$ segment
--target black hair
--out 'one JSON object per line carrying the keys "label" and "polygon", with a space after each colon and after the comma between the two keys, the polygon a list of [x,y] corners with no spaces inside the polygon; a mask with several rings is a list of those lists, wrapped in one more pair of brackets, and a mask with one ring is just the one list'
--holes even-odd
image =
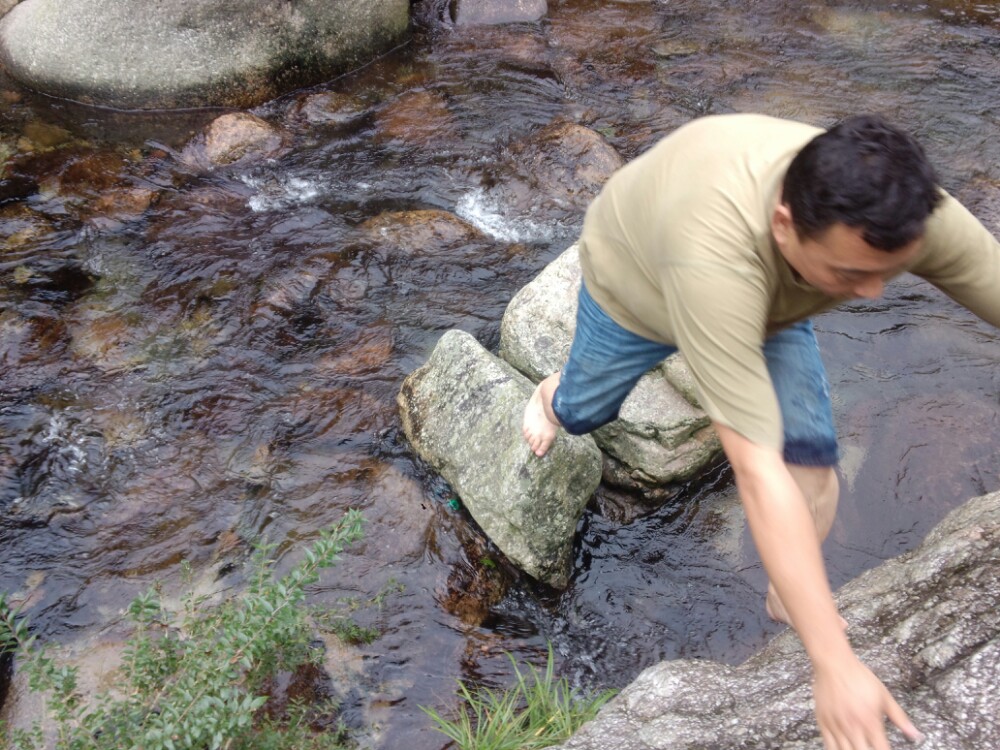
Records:
{"label": "black hair", "polygon": [[935,174],[920,144],[911,136],[875,115],[859,115],[847,119],[812,140],[795,156],[784,178],[782,201],[788,205],[795,228],[800,237],[814,239],[837,222],[862,231],[862,238],[874,248],[892,252],[922,236],[927,218],[941,199]]}

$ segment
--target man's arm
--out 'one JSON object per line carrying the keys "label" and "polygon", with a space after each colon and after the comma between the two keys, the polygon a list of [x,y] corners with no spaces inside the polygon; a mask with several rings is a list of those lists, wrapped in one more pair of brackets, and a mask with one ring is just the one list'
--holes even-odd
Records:
{"label": "man's arm", "polygon": [[878,678],[856,658],[848,642],[829,587],[814,523],[805,501],[778,451],[754,444],[733,430],[716,423],[715,427],[735,474],[737,486],[753,537],[766,571],[788,613],[813,665],[816,714],[825,747],[829,750],[890,750],[884,727],[885,715],[912,741],[922,737]]}
{"label": "man's arm", "polygon": [[945,193],[942,203],[932,214],[927,223],[922,255],[911,271],[927,280],[982,319],[1000,328],[1000,243],[983,224],[953,197]]}

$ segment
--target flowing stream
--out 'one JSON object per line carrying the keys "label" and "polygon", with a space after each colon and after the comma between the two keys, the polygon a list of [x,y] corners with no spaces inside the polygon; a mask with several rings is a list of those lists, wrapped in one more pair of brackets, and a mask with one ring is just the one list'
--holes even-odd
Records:
{"label": "flowing stream", "polygon": [[[451,710],[456,677],[502,687],[512,675],[506,654],[540,665],[551,642],[560,672],[581,689],[623,686],[657,660],[682,657],[741,662],[780,630],[762,612],[766,584],[726,471],[720,468],[662,507],[631,513],[605,488],[580,522],[572,583],[564,593],[549,592],[513,575],[409,448],[399,429],[395,397],[404,376],[423,362],[444,330],[463,328],[495,351],[502,312],[513,294],[576,238],[583,209],[539,200],[517,208],[491,198],[490,186],[511,179],[511,147],[551,121],[567,120],[598,131],[628,160],[686,121],[710,113],[754,111],[827,125],[857,111],[880,111],[922,139],[948,188],[1000,235],[1000,15],[995,4],[964,1],[836,2],[551,0],[545,21],[471,30],[452,26],[440,1],[415,6],[415,32],[410,43],[357,72],[254,110],[289,134],[283,155],[245,167],[199,170],[184,163],[182,149],[219,111],[120,115],[39,97],[1,80],[0,149],[17,157],[0,198],[0,588],[24,602],[40,638],[62,643],[103,637],[133,597],[157,582],[178,592],[182,560],[190,564],[199,587],[239,589],[250,543],[263,537],[278,543],[279,570],[347,508],[363,509],[367,538],[326,575],[310,601],[326,607],[360,603],[353,617],[381,635],[369,644],[345,649],[331,691],[341,702],[343,720],[377,748],[438,749],[445,744],[418,706]],[[967,498],[1000,487],[1000,335],[923,282],[907,277],[892,284],[881,301],[849,304],[816,320],[844,450],[841,512],[825,550],[834,586],[915,545],[944,514]],[[363,223],[383,212],[430,208],[456,213],[486,235],[448,251],[388,251],[358,238]],[[320,122],[301,115],[304,95],[341,94],[349,115]]]}

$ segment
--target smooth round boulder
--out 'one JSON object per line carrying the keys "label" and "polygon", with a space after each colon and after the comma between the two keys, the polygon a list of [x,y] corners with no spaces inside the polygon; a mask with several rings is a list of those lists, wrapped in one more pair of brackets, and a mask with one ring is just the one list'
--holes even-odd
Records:
{"label": "smooth round boulder", "polygon": [[133,0],[125,4],[116,0],[24,0],[0,20],[0,60],[12,77],[28,87],[53,96],[119,109],[165,109],[216,106],[249,107],[297,87],[322,81],[363,64],[399,43],[409,29],[409,0]]}

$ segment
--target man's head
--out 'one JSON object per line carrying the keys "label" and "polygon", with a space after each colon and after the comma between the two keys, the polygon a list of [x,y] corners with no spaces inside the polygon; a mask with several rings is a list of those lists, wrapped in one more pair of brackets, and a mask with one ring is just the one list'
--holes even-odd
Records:
{"label": "man's head", "polygon": [[861,115],[847,119],[810,141],[793,159],[784,178],[781,201],[789,207],[795,228],[801,238],[815,238],[837,223],[859,230],[866,243],[877,249],[890,252],[908,245],[923,234],[925,221],[940,199],[935,174],[921,146],[909,135],[874,115]]}
{"label": "man's head", "polygon": [[783,256],[807,282],[833,297],[879,297],[885,280],[903,271],[918,255],[926,220],[941,198],[934,173],[920,145],[910,136],[874,116],[859,116],[849,119],[811,140],[792,161],[784,180],[781,200],[772,217],[772,233]]}

